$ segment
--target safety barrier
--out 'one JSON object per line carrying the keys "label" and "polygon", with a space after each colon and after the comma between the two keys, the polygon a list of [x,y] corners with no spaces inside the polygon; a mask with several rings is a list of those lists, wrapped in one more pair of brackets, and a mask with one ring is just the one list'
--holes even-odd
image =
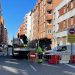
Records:
{"label": "safety barrier", "polygon": [[32,51],[28,53],[28,60],[33,61],[37,60],[36,59],[36,55],[34,51]]}
{"label": "safety barrier", "polygon": [[60,59],[60,56],[58,55],[50,55],[50,59],[48,61],[49,64],[58,64]]}
{"label": "safety barrier", "polygon": [[75,55],[72,55],[71,54],[69,63],[75,63]]}

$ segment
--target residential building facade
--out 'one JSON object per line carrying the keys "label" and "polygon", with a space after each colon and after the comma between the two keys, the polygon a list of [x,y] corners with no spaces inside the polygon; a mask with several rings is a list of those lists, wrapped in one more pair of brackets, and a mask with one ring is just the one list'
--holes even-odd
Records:
{"label": "residential building facade", "polygon": [[25,35],[25,26],[23,22],[19,27],[18,29],[17,36],[20,37],[21,35]]}
{"label": "residential building facade", "polygon": [[4,25],[4,21],[2,17],[2,13],[1,4],[0,5],[0,44],[7,44],[7,31]]}
{"label": "residential building facade", "polygon": [[[54,24],[53,29],[53,47],[55,47],[59,45],[69,45],[70,44],[67,39],[68,31],[68,29],[73,28],[75,28],[75,0],[64,0],[55,8],[53,13],[54,15],[53,26]],[[71,50],[71,45],[69,49]],[[74,49],[74,46],[73,47]]]}
{"label": "residential building facade", "polygon": [[27,16],[26,16],[24,21],[26,21],[25,27],[26,26],[25,28],[27,29],[27,35],[26,35],[29,41],[31,40],[31,11],[27,13]]}
{"label": "residential building facade", "polygon": [[22,35],[25,35],[30,42],[31,38],[31,12],[30,12],[25,15],[22,23],[18,29],[17,35],[18,37]]}
{"label": "residential building facade", "polygon": [[31,40],[39,40],[39,44],[45,47],[49,47],[47,48],[51,49],[52,35],[53,21],[53,9],[59,4],[61,0],[38,0],[35,6],[34,7],[32,14],[33,15],[32,19],[32,23],[33,27],[32,25],[33,29],[33,39]]}
{"label": "residential building facade", "polygon": [[0,43],[3,43],[4,33],[4,23],[1,15],[0,18]]}

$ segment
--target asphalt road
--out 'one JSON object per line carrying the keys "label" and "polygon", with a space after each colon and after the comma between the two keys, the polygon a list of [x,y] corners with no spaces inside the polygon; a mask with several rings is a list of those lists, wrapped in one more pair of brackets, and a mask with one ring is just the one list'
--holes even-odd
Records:
{"label": "asphalt road", "polygon": [[75,65],[62,64],[54,65],[50,65],[45,62],[41,64],[39,64],[35,62],[31,62],[27,60],[23,59],[14,59],[10,57],[6,57],[0,56],[0,75],[75,75]]}

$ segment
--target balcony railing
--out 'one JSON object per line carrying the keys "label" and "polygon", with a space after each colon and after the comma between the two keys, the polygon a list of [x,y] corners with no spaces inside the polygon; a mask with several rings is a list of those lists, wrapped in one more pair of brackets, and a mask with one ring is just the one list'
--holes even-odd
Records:
{"label": "balcony railing", "polygon": [[52,29],[53,27],[53,25],[51,24],[47,24],[47,28]]}
{"label": "balcony railing", "polygon": [[46,10],[47,9],[48,10],[52,10],[53,9],[52,4],[47,4]]}

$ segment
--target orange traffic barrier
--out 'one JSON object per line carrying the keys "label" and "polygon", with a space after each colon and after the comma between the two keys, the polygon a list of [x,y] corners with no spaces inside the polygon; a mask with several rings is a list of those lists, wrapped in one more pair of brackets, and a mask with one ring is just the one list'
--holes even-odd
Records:
{"label": "orange traffic barrier", "polygon": [[58,55],[50,55],[50,59],[48,61],[49,64],[58,64],[60,59],[60,56]]}
{"label": "orange traffic barrier", "polygon": [[75,63],[75,55],[72,55],[71,54],[69,63]]}

